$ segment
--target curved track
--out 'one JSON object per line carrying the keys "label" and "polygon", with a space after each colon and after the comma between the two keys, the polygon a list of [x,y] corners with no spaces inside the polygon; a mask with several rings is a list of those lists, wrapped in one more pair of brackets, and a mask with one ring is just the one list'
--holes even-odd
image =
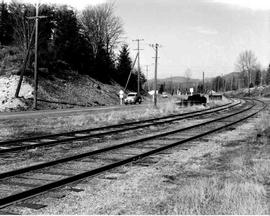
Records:
{"label": "curved track", "polygon": [[[203,123],[197,124],[184,128],[169,131],[122,143],[108,147],[64,158],[57,160],[44,163],[0,174],[0,186],[16,184],[23,187],[14,191],[10,191],[6,194],[0,191],[0,208],[1,208],[43,193],[55,188],[89,177],[114,168],[160,152],[167,149],[207,135],[216,132],[245,120],[255,115],[267,106],[264,103],[253,99],[253,104],[232,113],[222,114],[220,117],[204,121]],[[35,181],[45,175],[50,175],[50,178],[43,182]]]}

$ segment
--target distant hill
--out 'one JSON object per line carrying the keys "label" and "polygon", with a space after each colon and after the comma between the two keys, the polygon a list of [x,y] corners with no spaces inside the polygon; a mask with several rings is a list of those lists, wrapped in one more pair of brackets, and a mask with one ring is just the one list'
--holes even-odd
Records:
{"label": "distant hill", "polygon": [[230,79],[234,77],[239,77],[240,76],[240,72],[232,72],[228,74],[225,74],[223,77],[223,78],[228,79]]}
{"label": "distant hill", "polygon": [[[172,77],[160,79],[157,80],[157,83],[159,84],[166,83],[164,84],[170,83],[179,84],[177,83],[182,84],[187,82],[187,81],[186,77],[178,76],[174,77]],[[200,82],[200,79],[192,79],[192,78],[188,81],[191,83],[196,83]],[[154,79],[150,79],[149,81],[150,85],[152,83],[154,83]]]}
{"label": "distant hill", "polygon": [[[192,87],[197,86],[197,85],[200,81],[200,79],[193,79],[191,78],[187,83],[187,81],[186,77],[176,76],[177,77],[173,77],[160,79],[157,80],[157,89],[160,89],[161,86],[163,86],[163,90],[170,93],[174,91],[175,93],[176,89],[179,89],[184,90],[189,88]],[[154,79],[152,79],[148,81],[148,85],[149,89],[153,89],[154,87]]]}

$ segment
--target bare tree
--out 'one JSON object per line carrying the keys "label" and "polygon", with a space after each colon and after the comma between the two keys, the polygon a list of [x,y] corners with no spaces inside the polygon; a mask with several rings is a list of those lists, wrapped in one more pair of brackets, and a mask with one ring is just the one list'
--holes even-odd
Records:
{"label": "bare tree", "polygon": [[248,87],[251,83],[251,72],[256,69],[257,63],[257,59],[254,53],[250,50],[247,50],[241,53],[240,53],[235,66],[237,71],[241,72],[241,75],[244,80],[246,78],[242,76],[247,76],[248,78]]}
{"label": "bare tree", "polygon": [[29,4],[20,3],[16,1],[11,1],[13,2],[9,5],[9,9],[12,15],[13,23],[14,35],[14,39],[19,47],[26,51],[29,46],[30,37],[33,30],[34,22],[28,19],[28,17],[33,16],[34,16],[34,6]]}
{"label": "bare tree", "polygon": [[92,46],[95,52],[101,44],[104,45],[108,53],[111,53],[119,41],[120,36],[122,35],[123,31],[122,23],[119,17],[113,15],[113,10],[114,8],[112,3],[106,3],[95,6],[88,6],[82,13],[80,17],[80,21],[84,32]]}

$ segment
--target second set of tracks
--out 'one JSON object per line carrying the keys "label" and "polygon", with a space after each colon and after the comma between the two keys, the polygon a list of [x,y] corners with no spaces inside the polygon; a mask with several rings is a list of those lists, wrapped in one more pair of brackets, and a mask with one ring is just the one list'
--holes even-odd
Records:
{"label": "second set of tracks", "polygon": [[91,138],[104,136],[112,134],[116,134],[128,131],[133,131],[138,129],[145,128],[152,126],[168,124],[173,122],[182,120],[201,116],[214,113],[225,110],[235,107],[241,103],[239,102],[231,102],[226,104],[202,110],[178,114],[174,114],[157,118],[151,118],[143,120],[124,123],[82,130],[73,131],[69,132],[46,135],[42,136],[28,137],[19,139],[0,141],[0,154],[18,151],[32,149],[39,147],[51,146],[67,142],[72,142],[78,140],[82,140]]}
{"label": "second set of tracks", "polygon": [[[80,139],[88,139],[92,137],[97,137],[105,135],[119,133],[157,125],[180,121],[184,119],[197,117],[208,116],[204,121],[185,127],[172,129],[138,138],[127,141],[120,141],[113,145],[97,148],[98,144],[92,150],[82,153],[50,161],[5,172],[0,173],[0,188],[11,185],[16,185],[16,189],[4,191],[0,191],[0,209],[10,205],[38,195],[48,191],[103,172],[117,167],[160,152],[178,145],[180,145],[218,131],[243,121],[255,115],[260,111],[265,108],[265,104],[256,100],[247,100],[245,103],[235,102],[214,108],[194,112],[168,116],[123,124],[66,133],[61,134],[5,141],[0,143],[0,157],[6,153],[19,151],[32,148],[62,144]],[[218,112],[218,117],[213,115]]]}

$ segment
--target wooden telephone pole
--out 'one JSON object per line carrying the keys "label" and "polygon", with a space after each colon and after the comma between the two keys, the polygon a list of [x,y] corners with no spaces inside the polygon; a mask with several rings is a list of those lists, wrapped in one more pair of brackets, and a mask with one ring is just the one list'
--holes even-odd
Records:
{"label": "wooden telephone pole", "polygon": [[157,87],[157,73],[158,57],[158,48],[161,46],[157,43],[155,44],[149,45],[154,48],[155,52],[155,75],[154,80],[155,78],[154,85],[154,107],[157,107],[157,93],[156,95]]}
{"label": "wooden telephone pole", "polygon": [[203,71],[203,82],[202,91],[203,95],[205,92],[205,86],[204,81],[205,77],[205,73]]}
{"label": "wooden telephone pole", "polygon": [[140,41],[142,41],[145,39],[138,39],[134,40],[132,40],[137,42],[137,50],[136,48],[137,52],[137,57],[138,69],[138,73],[137,78],[138,76],[137,81],[137,94],[140,95],[140,74],[141,70],[140,65],[140,50],[143,50],[141,49],[140,48]]}
{"label": "wooden telephone pole", "polygon": [[34,72],[34,101],[33,108],[36,109],[37,109],[37,100],[38,82],[38,27],[39,19],[46,18],[46,16],[39,16],[39,1],[37,1],[36,6],[36,16],[34,17],[29,17],[29,19],[35,19],[35,55]]}

